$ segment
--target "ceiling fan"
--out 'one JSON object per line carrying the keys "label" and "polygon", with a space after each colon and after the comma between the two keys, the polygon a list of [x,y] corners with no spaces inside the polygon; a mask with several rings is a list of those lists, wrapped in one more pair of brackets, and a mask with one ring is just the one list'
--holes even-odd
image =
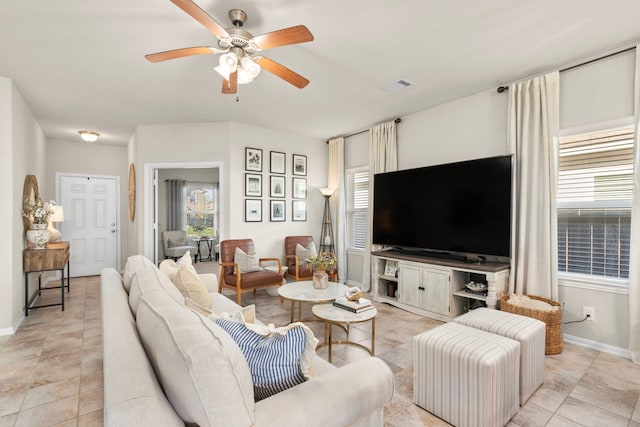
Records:
{"label": "ceiling fan", "polygon": [[314,37],[305,25],[299,25],[255,36],[241,28],[248,17],[244,11],[237,9],[229,10],[229,17],[232,23],[232,27],[224,28],[214,19],[191,0],[170,0],[211,32],[218,40],[218,47],[202,46],[184,48],[166,51],[145,55],[146,59],[154,63],[190,56],[209,54],[221,54],[219,64],[215,69],[224,79],[222,87],[222,94],[237,94],[237,85],[251,82],[259,73],[261,69],[265,69],[296,87],[303,88],[309,83],[307,79],[284,66],[266,57],[256,54],[264,50],[276,47],[312,41]]}

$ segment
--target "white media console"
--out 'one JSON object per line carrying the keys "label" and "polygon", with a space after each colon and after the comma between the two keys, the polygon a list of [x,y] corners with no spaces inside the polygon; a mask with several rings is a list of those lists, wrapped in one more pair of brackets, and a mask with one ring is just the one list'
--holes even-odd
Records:
{"label": "white media console", "polygon": [[[474,263],[406,254],[391,250],[372,251],[372,297],[375,301],[388,303],[416,314],[442,321],[448,321],[464,313],[470,302],[477,300],[486,302],[487,307],[495,309],[501,293],[507,291],[510,267],[508,263],[487,262]],[[466,285],[471,281],[488,284],[486,295],[474,293],[467,290]]]}

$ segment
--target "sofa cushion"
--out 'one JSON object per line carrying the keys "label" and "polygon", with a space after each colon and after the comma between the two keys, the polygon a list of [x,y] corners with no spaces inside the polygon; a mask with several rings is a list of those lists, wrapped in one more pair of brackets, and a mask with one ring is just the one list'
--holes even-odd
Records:
{"label": "sofa cushion", "polygon": [[256,319],[255,314],[255,305],[253,304],[243,307],[238,306],[235,304],[239,309],[218,311],[211,309],[205,307],[190,298],[185,298],[185,305],[206,317],[213,316],[212,320],[216,320],[218,316],[238,320],[240,315],[245,323],[255,323]]}
{"label": "sofa cushion", "polygon": [[139,303],[142,296],[147,292],[158,291],[166,293],[171,298],[179,304],[184,304],[184,298],[178,290],[168,278],[153,265],[137,270],[131,281],[131,287],[129,293],[129,305],[135,317],[136,316]]}
{"label": "sofa cushion", "polygon": [[176,411],[185,422],[196,423],[202,427],[224,424],[226,426],[245,426],[253,424],[254,405],[251,375],[241,351],[231,337],[212,321],[182,306],[163,293],[151,292],[143,295],[138,309],[137,324],[139,334],[152,364],[169,400]]}
{"label": "sofa cushion", "polygon": [[123,277],[123,284],[128,294],[130,290],[131,285],[131,281],[136,271],[142,268],[150,266],[155,266],[149,259],[142,255],[133,255],[128,258],[125,267]]}
{"label": "sofa cushion", "polygon": [[262,269],[259,264],[259,258],[256,252],[255,247],[251,247],[248,251],[248,253],[244,251],[238,247],[235,247],[234,262],[237,266],[241,273],[246,273],[258,271],[261,271]]}
{"label": "sofa cushion", "polygon": [[[266,335],[262,335],[251,329],[244,323],[221,317],[215,321],[233,337],[240,348],[249,366],[253,382],[254,395],[257,401],[264,399],[299,384],[303,383],[305,379],[300,363],[307,343],[307,334],[302,324],[293,324],[285,328],[280,328],[277,332]],[[314,352],[317,340],[312,344]]]}

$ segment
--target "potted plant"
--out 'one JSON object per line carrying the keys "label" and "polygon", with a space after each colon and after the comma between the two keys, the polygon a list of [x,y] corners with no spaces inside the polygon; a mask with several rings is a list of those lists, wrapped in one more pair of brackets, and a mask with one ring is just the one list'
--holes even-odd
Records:
{"label": "potted plant", "polygon": [[55,201],[43,202],[39,197],[35,200],[25,199],[25,209],[22,213],[23,216],[29,219],[31,226],[26,235],[29,243],[29,247],[35,249],[44,249],[50,237],[50,233],[47,228],[49,220],[54,211]]}
{"label": "potted plant", "polygon": [[307,265],[309,265],[313,271],[313,284],[316,289],[325,289],[328,285],[328,276],[327,271],[333,271],[336,264],[336,259],[334,253],[322,252],[314,256],[309,258],[305,261]]}

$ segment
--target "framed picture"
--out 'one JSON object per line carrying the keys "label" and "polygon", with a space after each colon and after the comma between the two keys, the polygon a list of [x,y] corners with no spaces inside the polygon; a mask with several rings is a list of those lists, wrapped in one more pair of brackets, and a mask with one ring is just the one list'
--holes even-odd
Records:
{"label": "framed picture", "polygon": [[270,200],[270,221],[275,222],[281,222],[285,221],[285,200]]}
{"label": "framed picture", "polygon": [[301,175],[306,176],[307,174],[307,158],[305,155],[293,154],[293,175]]}
{"label": "framed picture", "polygon": [[262,199],[245,199],[245,222],[262,222]]}
{"label": "framed picture", "polygon": [[262,197],[262,174],[255,174],[245,173],[245,196],[250,197]]}
{"label": "framed picture", "polygon": [[262,167],[263,153],[262,149],[260,149],[245,147],[245,170],[250,171],[262,172],[263,168]]}
{"label": "framed picture", "polygon": [[385,267],[384,275],[387,276],[396,277],[397,271],[398,273],[398,262],[396,261],[390,260],[386,260]]}
{"label": "framed picture", "polygon": [[306,200],[292,200],[292,221],[307,221],[306,208]]}
{"label": "framed picture", "polygon": [[298,178],[294,177],[292,180],[292,189],[293,187],[292,193],[292,197],[298,199],[306,199],[307,195],[307,182],[306,178]]}
{"label": "framed picture", "polygon": [[285,198],[285,176],[270,176],[270,197],[279,198]]}
{"label": "framed picture", "polygon": [[282,152],[270,151],[270,172],[277,174],[285,174],[286,168],[285,164],[286,162],[286,154]]}

